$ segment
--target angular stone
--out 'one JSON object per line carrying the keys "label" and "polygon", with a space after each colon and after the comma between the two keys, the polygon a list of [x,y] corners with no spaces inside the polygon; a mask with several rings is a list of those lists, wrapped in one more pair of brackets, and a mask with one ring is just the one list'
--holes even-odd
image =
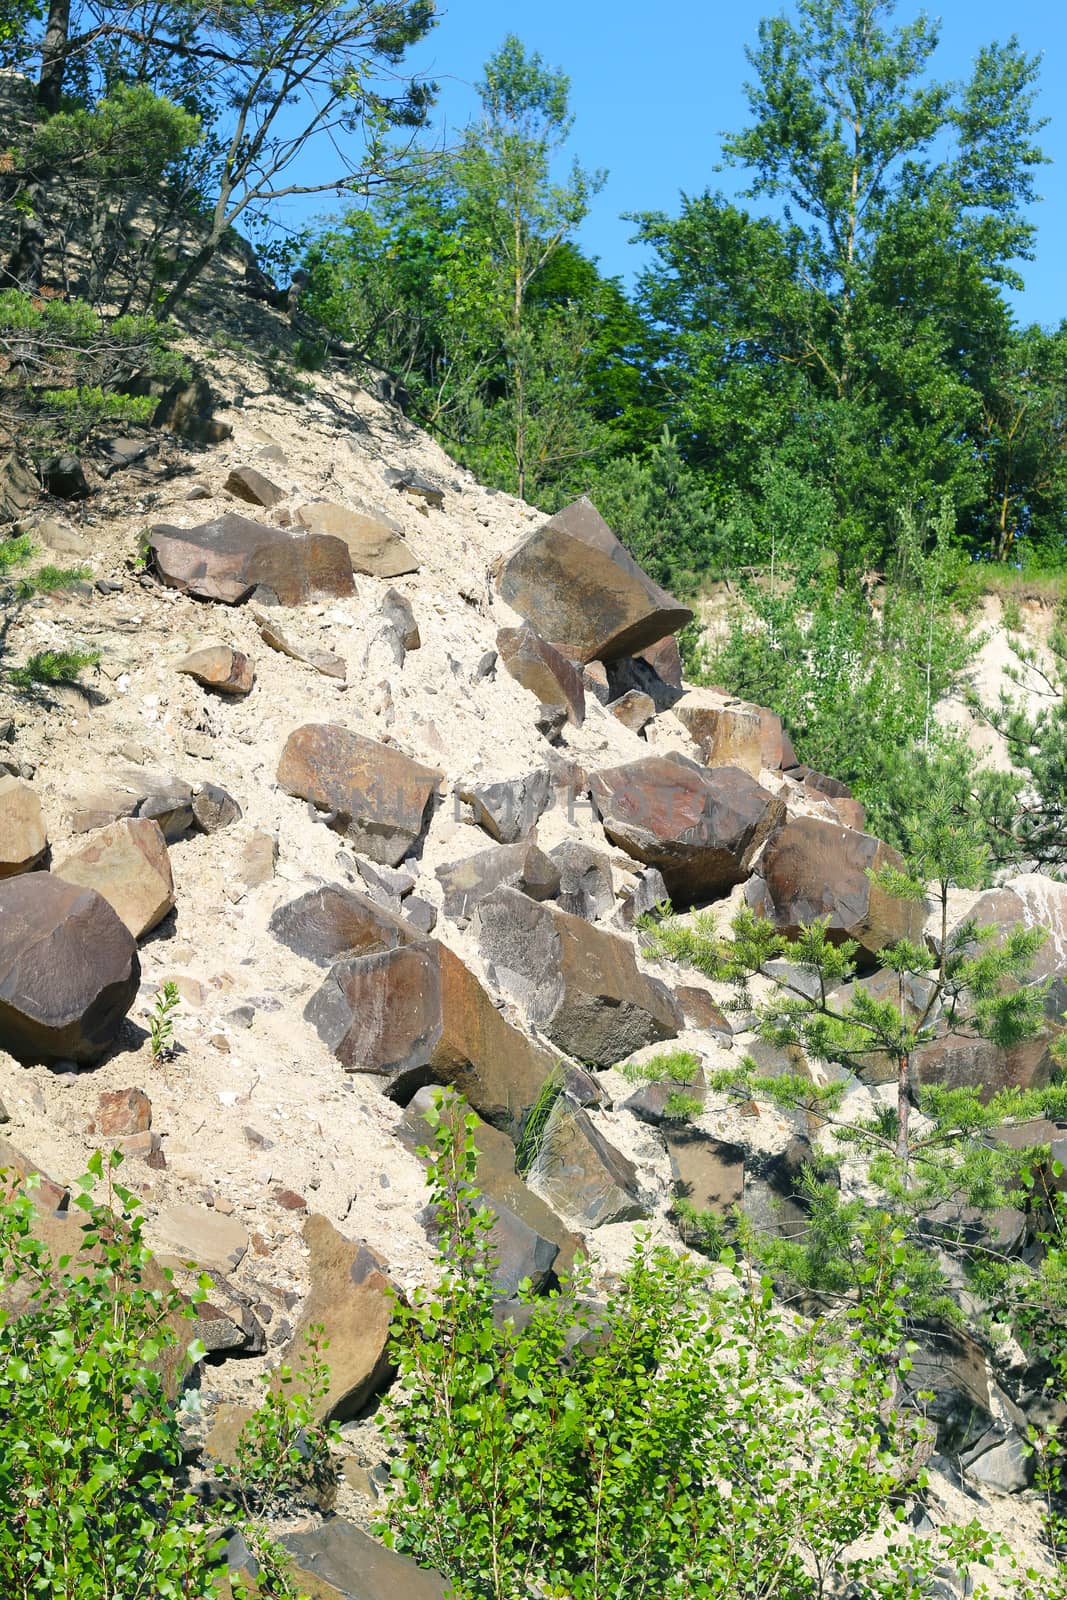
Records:
{"label": "angular stone", "polygon": [[383,617],[395,628],[406,651],[412,651],[421,648],[421,638],[417,622],[410,601],[396,589],[390,588],[383,597],[382,606]]}
{"label": "angular stone", "polygon": [[732,1030],[729,1021],[708,991],[698,987],[682,985],[675,988],[675,995],[681,1006],[687,1022],[698,1029],[717,1033],[727,1040],[732,1040]]}
{"label": "angular stone", "polygon": [[341,852],[338,857],[338,864],[343,865],[350,876],[353,870],[358,877],[364,892],[377,902],[399,912],[401,901],[413,891],[416,879],[410,872],[370,862],[357,855],[351,856]]}
{"label": "angular stone", "polygon": [[312,1327],[323,1326],[329,1345],[327,1360],[330,1378],[328,1391],[316,1400],[313,1412],[317,1420],[347,1421],[392,1379],[393,1373],[387,1350],[393,1306],[390,1283],[380,1257],[368,1245],[345,1239],[324,1216],[312,1215],[303,1224],[303,1239],[310,1253],[308,1272],[309,1291],[291,1342],[282,1360],[299,1375],[307,1357],[306,1338]]}
{"label": "angular stone", "polygon": [[628,691],[618,699],[610,702],[607,707],[610,714],[624,726],[636,733],[641,733],[646,725],[656,715],[656,706],[651,696],[637,689]]}
{"label": "angular stone", "polygon": [[531,833],[552,799],[552,777],[546,769],[541,768],[522,777],[489,784],[461,786],[456,791],[461,800],[472,806],[477,823],[494,839],[503,844],[513,844]]}
{"label": "angular stone", "polygon": [[352,566],[355,571],[383,579],[393,578],[418,571],[419,564],[411,549],[400,535],[384,523],[332,502],[319,502],[298,508],[297,518],[301,525],[315,535],[326,535],[343,541],[349,552]]}
{"label": "angular stone", "polygon": [[343,658],[330,652],[302,649],[294,644],[273,618],[253,606],[252,613],[262,639],[269,647],[295,660],[308,665],[321,674],[343,682],[347,676],[347,667]]}
{"label": "angular stone", "polygon": [[701,760],[709,767],[736,766],[757,778],[763,766],[763,730],[760,708],[742,703],[712,689],[696,688],[688,691],[671,709],[700,751]]}
{"label": "angular stone", "polygon": [[136,996],[141,974],[135,941],[107,901],[95,892],[46,873],[32,873],[0,881],[0,1047],[21,1060],[95,1062],[107,1051]]}
{"label": "angular stone", "polygon": [[607,663],[606,668],[608,691],[606,699],[609,703],[625,697],[630,694],[642,694],[651,701],[657,713],[669,711],[681,697],[682,690],[665,681],[659,675],[642,655],[620,657]]}
{"label": "angular stone", "polygon": [[664,1125],[662,1131],[670,1159],[675,1198],[684,1199],[698,1211],[723,1215],[740,1205],[744,1197],[745,1151],[741,1146],[718,1139],[694,1127]]}
{"label": "angular stone", "polygon": [[270,919],[269,930],[284,946],[297,954],[326,967],[343,956],[383,952],[412,941],[414,935],[401,918],[368,897],[337,885],[329,885],[311,891],[277,908]]}
{"label": "angular stone", "polygon": [[386,482],[398,492],[408,497],[422,502],[437,509],[444,508],[444,492],[440,487],[414,469],[410,469],[387,469],[385,476]]}
{"label": "angular stone", "polygon": [[927,1403],[913,1398],[913,1403],[936,1424],[939,1448],[946,1454],[962,1454],[986,1435],[992,1422],[992,1400],[988,1366],[985,1355],[977,1340],[964,1330],[941,1322],[931,1321],[911,1333],[917,1347],[911,1352],[911,1368],[901,1378],[901,1386],[906,1395],[915,1398],[925,1393],[931,1396]]}
{"label": "angular stone", "polygon": [[904,861],[897,851],[872,836],[856,833],[833,823],[806,817],[789,819],[770,839],[759,867],[760,875],[747,886],[749,904],[790,938],[802,927],[819,918],[828,918],[828,937],[838,941],[856,939],[862,957],[871,960],[886,946],[903,938],[922,943],[925,913],[922,903],[894,898],[872,882],[869,874],[886,865],[904,871]]}
{"label": "angular stone", "polygon": [[383,1547],[353,1523],[334,1516],[313,1531],[287,1534],[282,1542],[294,1560],[296,1588],[309,1592],[312,1600],[448,1600],[454,1591],[440,1574],[418,1567],[411,1559]]}
{"label": "angular stone", "polygon": [[0,525],[20,520],[33,506],[40,496],[40,484],[36,474],[14,449],[6,448],[0,453]]}
{"label": "angular stone", "polygon": [[98,1097],[96,1109],[87,1129],[89,1134],[104,1137],[119,1137],[145,1133],[151,1128],[152,1110],[151,1103],[146,1093],[138,1087],[101,1092]]}
{"label": "angular stone", "polygon": [[687,1125],[689,1113],[679,1113],[675,1103],[679,1096],[696,1103],[702,1108],[705,1100],[706,1084],[703,1070],[698,1063],[688,1076],[645,1083],[623,1102],[623,1108],[650,1125],[669,1128]]}
{"label": "angular stone", "polygon": [[999,1493],[1008,1494],[1020,1493],[1028,1488],[1033,1478],[1035,1467],[1034,1450],[1023,1441],[1015,1429],[997,1428],[982,1438],[961,1460],[968,1477]]}
{"label": "angular stone", "polygon": [[639,972],[631,942],[547,904],[538,904],[511,888],[501,888],[480,902],[475,914],[475,934],[494,983],[524,1007],[530,1022],[562,1050],[582,1061],[608,1067],[645,1045],[676,1036],[683,1026],[681,1011],[666,985]]}
{"label": "angular stone", "polygon": [[571,661],[528,626],[516,629],[505,628],[498,631],[497,644],[500,659],[511,676],[534,695],[543,706],[563,708],[569,721],[581,727],[585,716],[584,688],[580,672]]}
{"label": "angular stone", "polygon": [[691,620],[693,613],[656,585],[624,549],[589,500],[584,497],[570,505],[532,534],[501,564],[497,581],[502,596],[543,638],[570,650],[583,662],[598,658],[605,661],[632,654],[656,643]]}
{"label": "angular stone", "polygon": [[[965,920],[978,926],[998,930],[995,940],[1015,926],[1045,928],[1047,936],[1031,964],[1030,978],[1037,982],[1051,980],[1044,1010],[1050,1021],[1058,1021],[1067,1009],[1067,884],[1055,881],[1040,872],[1020,875],[981,895]],[[959,929],[953,929],[951,937],[955,937]]]}
{"label": "angular stone", "polygon": [[911,1057],[912,1081],[920,1086],[935,1085],[947,1088],[972,1088],[978,1090],[983,1101],[1006,1089],[1039,1090],[1048,1086],[1052,1075],[1052,1060],[1049,1048],[1051,1035],[1048,1029],[1043,1029],[1034,1037],[1009,1048],[1001,1047],[986,1039],[946,1032],[916,1048]]}
{"label": "angular stone", "polygon": [[262,508],[269,509],[278,504],[284,497],[283,491],[257,470],[250,467],[236,467],[229,473],[224,486],[227,492],[243,501]]}
{"label": "angular stone", "polygon": [[615,907],[614,887],[610,861],[605,854],[577,840],[567,840],[554,847],[549,856],[560,872],[559,905],[562,910],[590,922],[609,916]]}
{"label": "angular stone", "polygon": [[[163,393],[152,419],[152,426],[172,432],[178,436],[198,443],[215,444],[223,442],[232,436],[232,426],[215,418],[213,414],[216,400],[206,379],[201,376],[188,381],[178,379]],[[125,388],[126,393],[161,395],[156,379],[133,379]]]}
{"label": "angular stone", "polygon": [[527,1110],[534,1104],[547,1078],[556,1070],[557,1057],[510,1025],[460,959],[437,941],[427,940],[380,954],[346,959],[336,964],[303,1013],[346,1069],[375,1075],[387,1096],[404,1104],[420,1088],[429,1083],[452,1083],[489,1123],[516,1133]]}
{"label": "angular stone", "polygon": [[418,895],[411,895],[404,905],[404,918],[417,933],[427,936],[433,932],[437,925],[438,913],[435,906]]}
{"label": "angular stone", "polygon": [[258,888],[273,879],[278,853],[277,841],[265,832],[257,831],[251,835],[242,848],[237,874],[239,881],[248,889]]}
{"label": "angular stone", "polygon": [[108,787],[89,795],[71,818],[71,829],[77,833],[91,832],[126,817],[150,818],[158,823],[168,844],[181,838],[194,824],[192,786],[175,776],[133,766],[118,770]]}
{"label": "angular stone", "polygon": [[637,1220],[650,1214],[639,1188],[636,1167],[603,1136],[585,1111],[560,1097],[549,1114],[531,1175],[552,1206],[564,1216],[593,1228],[615,1222]]}
{"label": "angular stone", "polygon": [[200,647],[174,662],[174,671],[191,676],[204,687],[226,695],[239,696],[247,695],[253,686],[255,676],[254,663],[245,653],[223,644],[212,644]]}
{"label": "angular stone", "polygon": [[236,1217],[190,1203],[176,1202],[166,1207],[149,1220],[146,1226],[146,1234],[158,1253],[183,1264],[191,1261],[198,1267],[227,1274],[239,1266],[249,1247],[249,1237],[246,1229]]}
{"label": "angular stone", "polygon": [[394,866],[420,844],[429,823],[442,775],[397,750],[333,724],[306,724],[289,735],[276,773],[280,785],[287,793],[312,802],[318,809],[331,814],[330,826],[350,839],[372,861]]}
{"label": "angular stone", "polygon": [[669,896],[665,881],[657,868],[650,867],[638,874],[634,883],[621,897],[618,910],[613,920],[616,926],[627,931],[632,929],[642,917],[649,915],[668,902]]}
{"label": "angular stone", "polygon": [[558,892],[560,885],[559,868],[530,839],[514,844],[496,846],[463,859],[437,868],[436,875],[444,891],[443,914],[454,919],[469,916],[479,902],[502,885],[511,885],[535,900],[549,899]]}
{"label": "angular stone", "polygon": [[157,822],[146,817],[119,820],[94,834],[79,851],[63,860],[53,870],[53,875],[79,886],[96,890],[111,906],[136,940],[151,930],[173,909],[175,902],[173,877],[166,841]]}
{"label": "angular stone", "polygon": [[591,795],[609,838],[636,859],[659,869],[674,903],[688,904],[724,893],[748,877],[754,856],[785,815],[785,805],[739,768],[705,769],[679,758],[654,756],[591,775]]}
{"label": "angular stone", "polygon": [[10,775],[2,774],[0,778],[0,880],[29,871],[44,859],[48,849],[48,840],[39,798],[30,785]]}
{"label": "angular stone", "polygon": [[61,499],[83,499],[89,496],[90,490],[79,458],[69,453],[63,453],[45,460],[41,470],[45,489],[50,494]]}
{"label": "angular stone", "polygon": [[243,814],[238,802],[222,787],[211,783],[204,783],[193,793],[192,806],[194,822],[199,829],[206,834],[213,834],[240,820]]}
{"label": "angular stone", "polygon": [[669,635],[638,653],[640,659],[649,666],[666,685],[680,692],[683,688],[683,669],[678,643],[675,635]]}
{"label": "angular stone", "polygon": [[275,597],[279,604],[294,606],[319,598],[345,598],[355,593],[351,562],[342,540],[318,535],[295,537],[282,529],[230,514],[190,530],[159,523],[150,530],[147,542],[153,565],[164,584],[198,598],[239,605],[260,588]]}

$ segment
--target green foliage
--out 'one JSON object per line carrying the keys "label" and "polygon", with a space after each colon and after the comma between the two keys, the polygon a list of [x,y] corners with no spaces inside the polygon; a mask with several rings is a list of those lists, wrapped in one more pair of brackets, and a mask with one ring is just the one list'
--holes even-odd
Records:
{"label": "green foliage", "polygon": [[234,1467],[218,1464],[217,1474],[228,1480],[247,1519],[275,1514],[310,1490],[317,1495],[336,1483],[337,1471],[331,1456],[331,1446],[339,1440],[339,1426],[317,1420],[317,1412],[330,1387],[330,1374],[324,1358],[329,1345],[321,1326],[309,1328],[298,1374],[284,1364],[266,1378],[263,1401],[241,1431],[236,1444]]}
{"label": "green foliage", "polygon": [[[35,595],[56,592],[89,575],[85,568],[59,568],[49,563],[29,572],[19,570],[37,553],[28,534],[0,540],[0,663],[4,656],[8,633],[21,605]],[[100,653],[77,648],[36,652],[21,666],[6,668],[6,679],[17,688],[28,690],[50,686],[76,684],[81,670],[98,662]]]}
{"label": "green foliage", "polygon": [[68,686],[77,684],[81,671],[88,667],[96,665],[100,659],[99,652],[76,649],[63,650],[47,650],[32,654],[23,666],[10,668],[7,675],[10,682],[16,686],[25,689],[62,685]]}
{"label": "green foliage", "polygon": [[166,980],[157,994],[149,1019],[150,1043],[153,1062],[157,1064],[171,1055],[173,1050],[173,1032],[181,997],[176,980]]}
{"label": "green foliage", "polygon": [[562,1070],[556,1069],[547,1076],[523,1123],[520,1135],[516,1142],[515,1159],[516,1172],[525,1177],[534,1165],[543,1146],[546,1128],[553,1110],[563,1091]]}
{"label": "green foliage", "polygon": [[[858,1600],[913,1600],[938,1564],[950,1558],[960,1568],[992,1559],[995,1549],[976,1528],[946,1530],[944,1542],[901,1539],[889,1502],[910,1481],[922,1481],[916,1462],[925,1424],[889,1406],[894,1367],[908,1359],[900,1338],[900,1307],[891,1286],[866,1327],[851,1319],[801,1332],[774,1311],[769,1285],[739,1269],[713,1289],[695,1264],[640,1242],[606,1310],[584,1302],[582,1280],[541,1301],[524,1291],[520,1316],[495,1317],[487,1214],[475,1188],[474,1118],[459,1120],[441,1099],[429,1116],[434,1142],[428,1177],[439,1230],[438,1284],[396,1307],[393,1354],[401,1373],[388,1420],[394,1449],[393,1487],[378,1529],[390,1543],[444,1572],[464,1600],[554,1591],[581,1600],[688,1598],[696,1600],[815,1600],[833,1579],[854,1583]],[[857,1558],[849,1547],[877,1531],[889,1536],[886,1555]]]}

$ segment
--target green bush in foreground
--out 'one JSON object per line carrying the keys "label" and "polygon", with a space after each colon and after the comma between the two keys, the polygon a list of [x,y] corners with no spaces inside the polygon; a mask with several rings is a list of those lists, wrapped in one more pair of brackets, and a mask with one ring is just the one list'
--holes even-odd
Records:
{"label": "green bush in foreground", "polygon": [[[920,1600],[941,1564],[963,1568],[1011,1558],[975,1525],[917,1540],[900,1531],[898,1498],[908,1485],[921,1485],[926,1422],[893,1408],[894,1374],[909,1362],[890,1276],[875,1315],[799,1328],[773,1308],[769,1284],[734,1266],[709,1284],[704,1270],[667,1250],[640,1243],[607,1308],[598,1310],[583,1300],[584,1280],[540,1301],[526,1287],[513,1317],[502,1321],[491,1283],[490,1218],[475,1188],[474,1119],[458,1120],[441,1099],[428,1119],[435,1134],[429,1178],[439,1231],[439,1283],[396,1307],[392,1352],[400,1373],[388,1427],[396,1450],[392,1491],[379,1528],[388,1542],[446,1573],[464,1600],[520,1600],[530,1594],[588,1600],[815,1600],[851,1583],[853,1600]],[[851,1547],[878,1535],[882,1554],[857,1557]],[[1012,1593],[1037,1595],[1022,1576]]]}

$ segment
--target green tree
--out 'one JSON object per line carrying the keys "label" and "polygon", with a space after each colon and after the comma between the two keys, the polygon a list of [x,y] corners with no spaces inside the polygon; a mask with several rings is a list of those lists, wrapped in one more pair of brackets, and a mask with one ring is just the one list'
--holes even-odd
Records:
{"label": "green tree", "polygon": [[893,515],[900,504],[930,508],[946,492],[967,513],[987,495],[975,442],[981,426],[982,378],[1007,340],[1011,319],[1001,291],[1020,282],[1014,263],[1030,254],[1034,230],[1026,215],[1040,154],[1032,108],[1037,65],[1014,41],[980,51],[971,79],[959,86],[935,81],[929,74],[939,32],[928,18],[893,27],[893,0],[798,0],[795,16],[764,20],[751,55],[750,126],[724,140],[725,163],[746,173],[751,211],[715,192],[683,198],[680,216],[642,215],[638,237],[659,255],[640,280],[640,302],[660,329],[663,381],[677,401],[677,427],[693,440],[690,457],[734,493],[737,511],[753,532],[734,558],[766,563],[772,530],[760,513],[761,486],[771,468],[831,497],[833,546],[843,567],[861,568],[885,561]]}
{"label": "green tree", "polygon": [[977,438],[986,475],[986,486],[973,527],[973,542],[995,560],[1060,564],[1067,513],[1067,325],[1066,321],[1052,332],[1033,326],[1013,332],[993,363],[982,392],[981,418]]}

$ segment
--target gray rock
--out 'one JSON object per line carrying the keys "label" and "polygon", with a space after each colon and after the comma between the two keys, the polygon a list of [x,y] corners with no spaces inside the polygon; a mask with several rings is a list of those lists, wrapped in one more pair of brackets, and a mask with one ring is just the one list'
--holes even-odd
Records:
{"label": "gray rock", "polygon": [[615,1222],[641,1219],[651,1214],[638,1185],[636,1168],[601,1134],[584,1110],[562,1097],[557,1100],[545,1124],[541,1145],[531,1172],[539,1190],[562,1215],[593,1228]]}
{"label": "gray rock", "polygon": [[338,1517],[332,1517],[319,1527],[307,1532],[286,1534],[282,1542],[294,1560],[298,1589],[302,1573],[331,1585],[344,1600],[448,1600],[450,1588],[439,1574],[417,1567],[413,1561],[381,1546],[354,1524]]}
{"label": "gray rock", "polygon": [[560,873],[561,883],[558,900],[562,910],[591,922],[607,916],[614,910],[615,902],[611,865],[606,855],[579,841],[567,840],[553,848],[550,854]]}
{"label": "gray rock", "polygon": [[438,868],[436,875],[444,892],[444,914],[453,919],[468,917],[479,902],[503,885],[511,885],[537,901],[547,899],[558,892],[560,881],[558,869],[533,841],[525,840],[516,844],[500,845]]}
{"label": "gray rock", "polygon": [[521,777],[488,784],[460,786],[456,791],[460,799],[472,806],[477,823],[493,838],[504,845],[514,843],[531,833],[552,799],[552,778],[547,769],[541,768]]}

